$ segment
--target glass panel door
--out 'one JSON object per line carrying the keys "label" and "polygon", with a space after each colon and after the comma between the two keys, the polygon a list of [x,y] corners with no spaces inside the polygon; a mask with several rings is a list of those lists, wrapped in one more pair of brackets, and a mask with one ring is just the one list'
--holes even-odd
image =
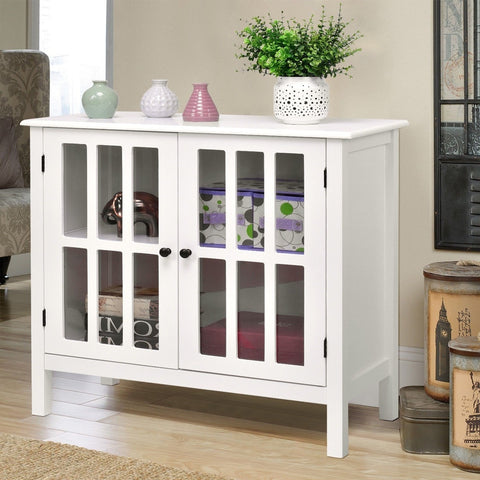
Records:
{"label": "glass panel door", "polygon": [[177,139],[175,134],[153,134],[138,132],[74,131],[56,131],[52,129],[45,133],[45,153],[48,165],[45,172],[46,207],[50,216],[45,231],[46,269],[46,352],[104,360],[176,368],[178,363],[177,342],[178,315],[177,282],[178,275],[177,222]]}
{"label": "glass panel door", "polygon": [[[179,281],[180,291],[179,322],[180,368],[242,376],[322,385],[325,379],[325,360],[323,356],[323,346],[325,335],[325,213],[325,190],[319,187],[318,179],[323,179],[325,163],[323,141],[283,139],[279,138],[182,135],[180,140],[179,245]],[[188,300],[182,301],[183,292],[195,292]],[[317,288],[304,289],[307,282]],[[184,250],[191,252],[188,256],[181,255]]]}

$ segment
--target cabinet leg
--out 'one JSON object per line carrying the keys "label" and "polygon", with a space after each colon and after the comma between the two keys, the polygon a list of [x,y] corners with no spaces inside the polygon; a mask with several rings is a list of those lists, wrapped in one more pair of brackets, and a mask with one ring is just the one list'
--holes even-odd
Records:
{"label": "cabinet leg", "polygon": [[338,458],[342,458],[348,455],[348,405],[344,402],[335,402],[327,404],[327,456]]}
{"label": "cabinet leg", "polygon": [[45,416],[51,413],[52,405],[52,372],[43,370],[41,371],[32,370],[32,415]]}
{"label": "cabinet leg", "polygon": [[101,384],[104,385],[108,386],[112,386],[116,385],[120,383],[120,380],[118,379],[103,377],[101,377]]}
{"label": "cabinet leg", "polygon": [[399,407],[399,394],[398,381],[390,376],[379,382],[379,419],[391,421],[398,419]]}

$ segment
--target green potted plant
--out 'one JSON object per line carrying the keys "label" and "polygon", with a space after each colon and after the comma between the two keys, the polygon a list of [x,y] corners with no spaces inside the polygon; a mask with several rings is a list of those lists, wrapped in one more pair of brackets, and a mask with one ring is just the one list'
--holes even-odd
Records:
{"label": "green potted plant", "polygon": [[289,20],[281,19],[273,19],[269,14],[267,18],[258,16],[252,18],[242,30],[236,33],[242,41],[239,47],[241,52],[236,56],[243,61],[247,71],[257,71],[263,74],[270,74],[278,77],[274,90],[274,116],[286,123],[302,124],[317,123],[328,115],[328,104],[329,90],[325,79],[342,74],[348,75],[352,65],[343,64],[346,59],[361,49],[353,47],[353,43],[362,36],[359,31],[347,33],[347,29],[351,22],[345,22],[342,17],[341,5],[337,17],[326,17],[324,5],[319,20],[315,21],[313,15],[309,19],[301,22],[294,19]]}

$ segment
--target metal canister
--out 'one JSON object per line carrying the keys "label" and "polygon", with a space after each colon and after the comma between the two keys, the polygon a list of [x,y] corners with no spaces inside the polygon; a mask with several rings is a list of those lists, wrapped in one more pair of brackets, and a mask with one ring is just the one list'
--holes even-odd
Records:
{"label": "metal canister", "polygon": [[405,386],[400,389],[400,434],[402,449],[410,453],[425,454],[449,454],[449,405],[444,402],[437,401],[429,397],[425,392],[423,386]]}
{"label": "metal canister", "polygon": [[450,363],[450,428],[449,451],[451,463],[460,468],[469,471],[480,472],[480,339],[475,336],[466,336],[449,341]]}
{"label": "metal canister", "polygon": [[425,390],[427,394],[436,400],[447,402],[449,398],[449,353],[448,342],[459,337],[469,336],[474,332],[480,331],[480,266],[474,265],[459,265],[456,261],[432,263],[424,267],[424,324],[425,332],[424,336],[425,348]]}

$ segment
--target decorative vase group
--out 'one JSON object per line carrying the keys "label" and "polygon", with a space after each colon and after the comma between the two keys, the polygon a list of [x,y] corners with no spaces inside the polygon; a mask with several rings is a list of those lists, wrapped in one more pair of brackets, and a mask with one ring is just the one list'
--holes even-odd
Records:
{"label": "decorative vase group", "polygon": [[167,80],[163,79],[154,79],[152,82],[152,86],[146,91],[141,100],[141,104],[140,104],[142,112],[148,117],[163,118],[170,117],[176,113],[178,109],[178,97],[171,91],[167,85]]}
{"label": "decorative vase group", "polygon": [[274,116],[281,121],[288,124],[315,124],[327,117],[328,113],[329,89],[325,79],[318,77],[278,77],[274,89]]}
{"label": "decorative vase group", "polygon": [[102,80],[93,80],[93,85],[82,94],[82,105],[88,117],[93,119],[112,118],[118,105],[118,95],[113,89],[108,86],[106,81]]}
{"label": "decorative vase group", "polygon": [[[167,80],[152,80],[152,86],[146,91],[141,100],[141,111],[148,117],[154,117],[159,118],[166,117],[170,117],[175,114],[178,109],[178,98],[167,86]],[[182,116],[184,121],[195,122],[211,122],[218,121],[219,117],[218,111],[208,91],[208,83],[193,83],[193,91],[187,103]]]}
{"label": "decorative vase group", "polygon": [[[328,116],[329,89],[325,79],[317,77],[278,77],[274,89],[274,116],[279,120],[288,124],[315,124]],[[168,88],[166,79],[154,79],[151,86],[142,97],[140,105],[142,112],[148,117],[161,118],[170,117],[178,111],[178,97]],[[92,86],[83,93],[82,102],[85,111],[89,118],[112,118],[118,105],[118,96],[114,90],[108,86],[106,81],[94,80]],[[182,116],[184,121],[193,122],[215,122],[219,120],[219,113],[208,90],[208,83],[194,83],[192,93],[187,103]]]}

